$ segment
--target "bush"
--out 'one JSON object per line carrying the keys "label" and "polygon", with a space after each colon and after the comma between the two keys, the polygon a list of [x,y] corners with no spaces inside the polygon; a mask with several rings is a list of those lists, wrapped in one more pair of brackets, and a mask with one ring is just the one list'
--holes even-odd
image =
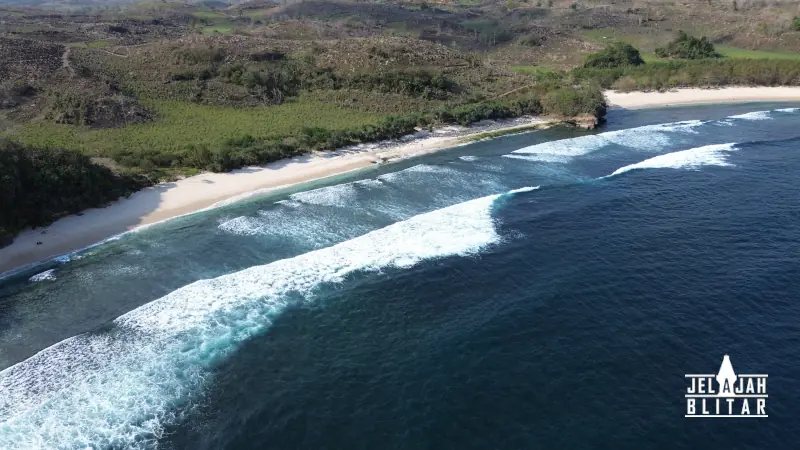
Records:
{"label": "bush", "polygon": [[699,39],[695,37],[687,35],[685,32],[681,31],[676,39],[663,48],[658,48],[654,51],[658,57],[663,58],[690,59],[697,59],[716,58],[720,56],[716,51],[713,45],[705,36]]}
{"label": "bush", "polygon": [[792,29],[795,31],[800,31],[800,17],[795,17],[793,20],[792,25]]}
{"label": "bush", "polygon": [[602,51],[588,55],[586,58],[584,68],[599,68],[604,69],[631,66],[636,66],[644,64],[643,60],[638,49],[628,44],[620,42],[616,42],[608,46]]}
{"label": "bush", "polygon": [[567,117],[573,117],[583,115],[592,115],[600,119],[605,115],[607,107],[604,97],[600,89],[593,87],[583,87],[578,89],[572,88],[561,88],[547,93],[541,100],[543,111],[546,114]]}
{"label": "bush", "polygon": [[605,88],[615,87],[623,90],[632,88],[644,90],[650,89],[657,90],[679,87],[700,86],[752,85],[765,86],[800,86],[800,61],[794,60],[722,59],[720,60],[680,60],[649,64],[636,67],[609,69],[577,69],[570,73],[573,82],[595,83]]}

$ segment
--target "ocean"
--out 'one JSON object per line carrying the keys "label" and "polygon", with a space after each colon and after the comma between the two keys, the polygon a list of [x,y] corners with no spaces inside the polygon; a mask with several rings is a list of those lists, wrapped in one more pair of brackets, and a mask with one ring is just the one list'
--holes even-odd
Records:
{"label": "ocean", "polygon": [[[800,109],[786,104],[743,104],[610,111],[605,128],[592,132],[558,128],[484,141],[249,199],[131,232],[0,281],[0,449],[309,449],[794,448],[800,440],[800,389]],[[769,374],[766,418],[687,418],[686,374],[716,374],[725,354],[738,374]]]}

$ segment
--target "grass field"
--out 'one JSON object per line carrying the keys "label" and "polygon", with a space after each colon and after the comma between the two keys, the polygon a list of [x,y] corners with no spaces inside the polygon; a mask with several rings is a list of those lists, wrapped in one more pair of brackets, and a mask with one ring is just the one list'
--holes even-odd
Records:
{"label": "grass field", "polygon": [[[585,30],[581,33],[587,40],[601,44],[606,44],[617,40],[628,43],[638,48],[642,51],[642,56],[646,63],[662,61],[664,60],[659,58],[651,51],[656,47],[665,45],[669,38],[670,34],[650,36],[635,35],[620,33],[620,31],[610,28],[596,28],[598,29]],[[750,50],[722,44],[714,44],[717,51],[725,57],[737,59],[773,59],[800,60],[800,52],[796,53],[755,50]]]}
{"label": "grass field", "polygon": [[265,9],[245,10],[243,12],[243,16],[248,17],[252,19],[263,19],[269,14],[270,8]]}
{"label": "grass field", "polygon": [[559,74],[559,72],[550,68],[539,66],[511,66],[510,70],[521,74],[533,76],[538,78],[557,77]]}
{"label": "grass field", "polygon": [[144,153],[168,151],[181,151],[190,145],[218,148],[228,140],[248,135],[258,138],[292,135],[303,127],[324,127],[330,129],[345,129],[375,123],[382,117],[341,108],[322,103],[301,100],[277,106],[254,108],[250,109],[215,107],[180,102],[154,101],[147,104],[157,113],[157,120],[150,123],[130,125],[122,128],[94,130],[88,128],[42,122],[30,122],[12,134],[22,142],[30,145],[53,148],[66,148],[79,150],[90,156],[107,156],[112,149],[124,149],[136,153]]}
{"label": "grass field", "polygon": [[206,19],[210,20],[219,19],[223,19],[227,17],[226,15],[219,13],[211,11],[196,11],[191,13],[192,16],[199,19]]}
{"label": "grass field", "polygon": [[220,25],[207,26],[202,28],[202,33],[207,35],[218,34],[232,34],[234,27],[230,24],[218,24]]}
{"label": "grass field", "polygon": [[800,53],[787,53],[768,51],[750,50],[724,45],[715,45],[717,51],[726,57],[738,59],[775,59],[796,60],[800,60]]}

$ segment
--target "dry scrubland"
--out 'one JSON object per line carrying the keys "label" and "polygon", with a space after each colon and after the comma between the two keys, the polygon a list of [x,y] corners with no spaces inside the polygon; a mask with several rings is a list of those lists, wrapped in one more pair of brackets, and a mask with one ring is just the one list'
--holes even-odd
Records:
{"label": "dry scrubland", "polygon": [[[685,86],[762,85],[800,85],[800,8],[795,1],[706,0],[693,2],[662,1],[563,1],[559,0],[358,2],[312,1],[278,3],[260,0],[253,2],[187,4],[168,1],[110,5],[104,2],[49,3],[46,9],[22,4],[0,7],[0,132],[7,140],[0,151],[0,171],[7,173],[0,195],[0,211],[13,211],[14,219],[0,217],[0,240],[26,226],[38,225],[158,181],[205,170],[224,171],[245,165],[265,163],[311,151],[324,151],[355,143],[397,137],[423,127],[532,114],[569,118],[579,116],[601,118],[606,108],[601,89],[662,90]],[[611,42],[631,43],[640,50],[642,63],[584,67],[585,55],[601,51]],[[681,29],[716,46],[711,59],[687,59],[679,52],[661,52]],[[91,192],[90,186],[125,185],[125,190],[87,197],[79,192]],[[46,208],[38,207],[48,195],[56,199]]]}

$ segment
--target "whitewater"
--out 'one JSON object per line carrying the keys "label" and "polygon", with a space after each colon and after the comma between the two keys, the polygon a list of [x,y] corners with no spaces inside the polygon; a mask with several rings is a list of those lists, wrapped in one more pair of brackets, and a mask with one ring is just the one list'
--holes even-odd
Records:
{"label": "whitewater", "polygon": [[[308,307],[325,308],[330,296],[360,286],[358,280],[388,280],[412,271],[420,277],[439,265],[477,263],[509,248],[523,249],[528,240],[540,241],[550,231],[546,223],[530,229],[523,226],[549,214],[557,217],[599,196],[610,195],[600,205],[667,179],[671,192],[721,177],[733,179],[756,164],[747,161],[766,149],[795,145],[796,134],[783,124],[797,120],[798,108],[727,110],[715,117],[654,123],[645,124],[593,134],[554,131],[555,140],[538,133],[485,142],[368,173],[331,185],[293,192],[277,197],[247,198],[244,203],[229,205],[125,235],[2,281],[5,321],[0,323],[0,359],[6,349],[21,348],[29,335],[30,354],[0,370],[0,448],[158,448],[179,428],[189,427],[217,394],[218,370],[266,335],[291,310]],[[58,323],[47,306],[32,306],[46,298],[60,298],[64,334],[77,328],[69,307],[83,302],[112,303],[121,299],[133,306],[118,314],[110,306],[82,332],[54,341],[52,335],[30,336],[36,326],[20,324]],[[501,265],[490,269],[514,271],[517,266]],[[192,246],[204,246],[198,254],[186,252]],[[165,295],[146,296],[166,290]]]}

